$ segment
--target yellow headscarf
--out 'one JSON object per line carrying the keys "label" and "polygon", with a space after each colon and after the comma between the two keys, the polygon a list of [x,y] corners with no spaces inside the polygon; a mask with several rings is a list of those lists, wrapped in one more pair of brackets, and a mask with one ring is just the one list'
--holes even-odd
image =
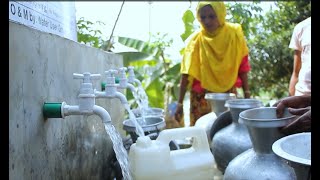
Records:
{"label": "yellow headscarf", "polygon": [[202,87],[212,92],[225,92],[233,87],[237,79],[239,67],[244,56],[248,54],[248,49],[242,29],[240,24],[225,22],[226,12],[226,8],[223,2],[211,1],[213,2],[199,2],[197,9],[197,19],[200,20],[199,11],[204,5],[211,5],[216,14],[221,26],[213,33],[208,33],[201,25],[201,30],[195,33],[190,36],[188,45],[186,47],[182,62],[181,63],[181,68],[180,72],[183,74],[189,74],[189,82],[193,83],[192,79],[195,78],[200,81]]}

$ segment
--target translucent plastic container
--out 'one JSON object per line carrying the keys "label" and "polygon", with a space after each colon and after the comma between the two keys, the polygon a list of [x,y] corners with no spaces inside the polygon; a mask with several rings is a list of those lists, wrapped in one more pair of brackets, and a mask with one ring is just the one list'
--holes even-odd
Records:
{"label": "translucent plastic container", "polygon": [[[129,161],[132,171],[133,179],[138,180],[162,180],[166,179],[183,180],[205,180],[214,179],[214,158],[210,150],[205,130],[200,127],[184,127],[182,128],[166,129],[160,132],[160,133],[156,140],[151,140],[148,136],[140,137],[137,140],[130,148],[129,155]],[[173,140],[178,140],[185,139],[188,138],[192,138],[192,143],[191,147],[184,149],[172,150],[170,151],[169,143]]]}

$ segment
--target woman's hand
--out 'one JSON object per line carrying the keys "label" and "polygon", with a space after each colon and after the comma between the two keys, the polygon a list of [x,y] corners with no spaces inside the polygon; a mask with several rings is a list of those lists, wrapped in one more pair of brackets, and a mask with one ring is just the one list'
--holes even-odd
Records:
{"label": "woman's hand", "polygon": [[178,103],[175,114],[175,120],[179,122],[180,122],[182,117],[183,117],[183,105],[180,103]]}

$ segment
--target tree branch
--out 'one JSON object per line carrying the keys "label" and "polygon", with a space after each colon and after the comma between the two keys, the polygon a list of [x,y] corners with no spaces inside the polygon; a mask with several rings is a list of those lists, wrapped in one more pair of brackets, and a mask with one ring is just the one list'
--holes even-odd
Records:
{"label": "tree branch", "polygon": [[113,35],[114,31],[118,20],[122,11],[123,5],[124,7],[125,0],[122,2],[122,4],[116,20],[111,33],[107,46],[106,50],[109,51],[111,49],[112,45],[112,40],[111,42]]}

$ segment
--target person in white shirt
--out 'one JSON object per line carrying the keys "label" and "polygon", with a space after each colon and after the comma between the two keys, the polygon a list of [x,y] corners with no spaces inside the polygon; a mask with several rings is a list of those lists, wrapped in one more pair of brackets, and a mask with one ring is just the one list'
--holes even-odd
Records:
{"label": "person in white shirt", "polygon": [[294,49],[294,61],[293,70],[289,85],[289,96],[311,95],[311,17],[309,17],[302,21],[295,26],[291,39],[289,46],[289,48]]}

